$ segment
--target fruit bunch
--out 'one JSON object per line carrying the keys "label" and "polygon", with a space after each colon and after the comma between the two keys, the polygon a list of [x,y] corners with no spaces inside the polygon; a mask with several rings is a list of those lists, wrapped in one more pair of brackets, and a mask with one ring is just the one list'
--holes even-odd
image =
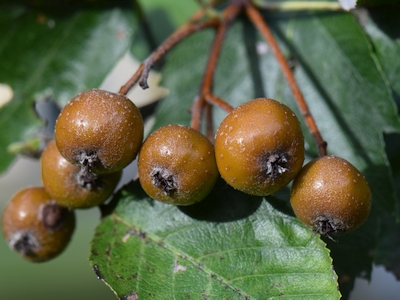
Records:
{"label": "fruit bunch", "polygon": [[81,209],[93,207],[101,204],[107,200],[113,192],[120,180],[123,168],[135,159],[142,143],[143,137],[143,121],[139,109],[125,96],[97,89],[93,89],[82,93],[73,98],[63,109],[57,119],[55,130],[55,139],[48,144],[41,156],[41,171],[43,187],[32,187],[26,188],[16,194],[7,205],[3,213],[2,223],[3,233],[10,247],[27,260],[35,262],[46,261],[53,258],[59,254],[66,248],[75,228],[75,220],[74,209]]}
{"label": "fruit bunch", "polygon": [[285,187],[294,179],[290,198],[294,212],[301,221],[313,227],[315,231],[323,235],[348,232],[360,226],[368,216],[371,205],[371,193],[365,178],[348,162],[341,158],[330,156],[322,156],[304,166],[304,140],[299,120],[290,108],[279,102],[268,98],[260,98],[249,101],[232,110],[221,123],[215,135],[215,145],[204,135],[191,127],[172,124],[157,129],[143,141],[143,119],[137,107],[126,96],[95,89],[79,94],[64,107],[57,120],[55,128],[55,140],[50,142],[41,157],[41,166],[43,187],[28,188],[20,192],[10,201],[3,214],[3,232],[10,246],[30,261],[45,261],[62,252],[71,237],[74,226],[74,209],[94,207],[101,204],[110,197],[118,183],[124,168],[138,156],[138,172],[140,185],[150,197],[161,202],[177,205],[191,205],[204,199],[210,193],[220,175],[232,187],[245,193],[258,196],[268,196]]}

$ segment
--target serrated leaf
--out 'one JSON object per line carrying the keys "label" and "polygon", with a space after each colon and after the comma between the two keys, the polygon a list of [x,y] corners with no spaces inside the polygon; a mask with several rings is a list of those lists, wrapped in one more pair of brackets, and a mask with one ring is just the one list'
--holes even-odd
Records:
{"label": "serrated leaf", "polygon": [[11,143],[36,137],[41,123],[34,110],[34,102],[51,98],[61,106],[78,93],[87,89],[99,86],[107,74],[117,61],[129,48],[135,28],[132,11],[125,8],[111,7],[107,9],[99,10],[94,8],[83,10],[69,8],[61,11],[57,9],[45,8],[38,10],[31,9],[21,6],[12,6],[2,5],[0,11],[0,83],[5,83],[13,89],[14,99],[0,109],[0,172],[4,171],[13,160],[13,156],[5,150]]}
{"label": "serrated leaf", "polygon": [[104,218],[96,231],[92,244],[91,263],[98,277],[106,282],[120,299],[136,298],[141,299],[153,298],[160,299],[276,299],[340,299],[337,287],[336,276],[331,266],[331,260],[323,242],[315,234],[292,217],[286,215],[273,208],[271,204],[260,198],[248,196],[236,191],[221,183],[205,201],[192,206],[180,208],[151,200],[143,191],[138,182],[134,182],[117,195],[118,206],[112,214]]}

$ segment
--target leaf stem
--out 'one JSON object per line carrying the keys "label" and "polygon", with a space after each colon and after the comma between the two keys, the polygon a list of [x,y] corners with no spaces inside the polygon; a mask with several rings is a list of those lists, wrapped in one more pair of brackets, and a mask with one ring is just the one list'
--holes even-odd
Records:
{"label": "leaf stem", "polygon": [[269,44],[276,58],[291,89],[301,113],[309,129],[318,148],[319,156],[325,156],[327,153],[327,143],[323,140],[315,121],[303,96],[291,70],[274,37],[271,31],[258,10],[249,2],[247,2],[245,8],[246,13],[251,21],[259,31],[263,37]]}

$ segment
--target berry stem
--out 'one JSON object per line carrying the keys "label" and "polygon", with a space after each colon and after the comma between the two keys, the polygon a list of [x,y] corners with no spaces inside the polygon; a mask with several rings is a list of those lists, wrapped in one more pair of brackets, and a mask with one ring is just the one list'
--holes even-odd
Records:
{"label": "berry stem", "polygon": [[315,121],[303,96],[299,88],[292,72],[273,35],[267,24],[264,20],[257,8],[255,8],[248,0],[245,5],[245,11],[250,20],[259,31],[263,37],[269,44],[277,60],[290,87],[303,117],[318,148],[319,156],[325,156],[327,153],[327,143],[323,140]]}
{"label": "berry stem", "polygon": [[201,118],[203,109],[205,105],[205,96],[210,92],[212,87],[213,77],[219,54],[223,43],[223,39],[227,28],[225,22],[222,22],[220,26],[218,26],[217,30],[209,56],[199,93],[196,97],[194,102],[191,108],[192,117],[191,122],[191,127],[197,130],[201,129],[200,128]]}
{"label": "berry stem", "polygon": [[185,23],[169,36],[158,48],[154,50],[152,54],[142,62],[138,69],[130,79],[120,88],[119,93],[125,95],[126,95],[133,86],[138,82],[142,89],[146,89],[149,87],[147,81],[149,72],[153,65],[165,55],[170,49],[181,41],[185,38],[196,32],[206,28],[213,27],[217,27],[221,21],[217,18],[215,18],[200,22],[196,23],[197,20],[201,18],[203,14],[202,11],[198,11],[191,17],[189,21]]}
{"label": "berry stem", "polygon": [[230,5],[225,9],[223,18],[221,19],[220,23],[217,28],[207,63],[199,93],[196,97],[194,102],[191,108],[192,118],[191,123],[191,127],[197,130],[200,130],[201,118],[203,109],[206,105],[206,99],[207,95],[211,94],[212,86],[215,70],[220,52],[222,47],[225,34],[228,28],[231,21],[235,18],[242,8],[242,4],[237,1],[232,1]]}
{"label": "berry stem", "polygon": [[222,99],[218,97],[211,93],[209,93],[205,95],[205,99],[209,104],[218,106],[219,107],[229,113],[230,112],[235,108]]}

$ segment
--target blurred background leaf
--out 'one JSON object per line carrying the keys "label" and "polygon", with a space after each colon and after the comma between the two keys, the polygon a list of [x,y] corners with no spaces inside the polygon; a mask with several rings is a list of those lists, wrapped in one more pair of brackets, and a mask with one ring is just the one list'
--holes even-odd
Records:
{"label": "blurred background leaf", "polygon": [[13,90],[14,98],[0,108],[0,172],[4,172],[13,160],[15,156],[6,151],[10,144],[40,137],[40,129],[43,125],[36,113],[34,108],[35,102],[44,101],[50,99],[54,101],[61,107],[70,99],[81,91],[99,86],[111,69],[131,45],[133,36],[136,30],[136,24],[133,10],[127,6],[122,7],[117,5],[104,8],[93,5],[89,8],[78,8],[69,5],[67,10],[56,6],[47,6],[35,8],[3,4],[0,7],[0,83],[7,84]]}

